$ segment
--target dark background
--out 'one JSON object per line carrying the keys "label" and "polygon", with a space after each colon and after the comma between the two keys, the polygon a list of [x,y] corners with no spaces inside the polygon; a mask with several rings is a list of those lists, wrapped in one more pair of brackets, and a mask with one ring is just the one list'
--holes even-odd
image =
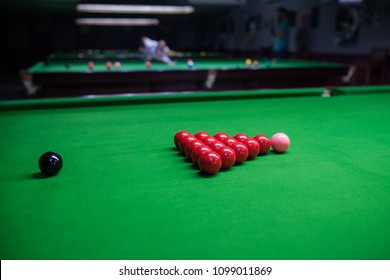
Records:
{"label": "dark background", "polygon": [[[294,56],[295,48],[294,35],[299,26],[298,15],[303,12],[308,13],[311,35],[311,50],[312,58],[350,63],[357,59],[369,57],[372,47],[390,47],[390,0],[365,0],[358,4],[362,12],[359,32],[356,43],[345,47],[336,46],[334,41],[336,32],[338,11],[343,4],[336,0],[303,0],[299,1],[281,0],[208,0],[188,0],[195,8],[195,13],[188,15],[180,15],[158,16],[161,25],[153,27],[80,27],[75,24],[75,19],[81,16],[76,11],[77,0],[38,0],[32,1],[20,0],[0,1],[0,29],[2,36],[2,54],[0,66],[0,89],[5,87],[9,80],[18,79],[19,70],[28,68],[38,61],[43,60],[50,54],[59,50],[76,49],[138,49],[140,37],[145,35],[155,39],[165,39],[171,48],[182,51],[224,51],[233,56],[257,55],[272,45],[272,37],[269,31],[269,25],[275,18],[277,8],[282,5],[290,11],[293,23],[290,39],[290,51]],[[256,23],[255,33],[251,34],[250,22]],[[96,15],[82,14],[83,17],[91,17]],[[105,0],[104,3],[114,3],[114,1]],[[117,17],[126,17],[130,15],[117,15]],[[163,4],[168,1],[154,1]],[[145,3],[145,1],[134,1],[140,3]],[[118,0],[126,3],[130,1]]]}

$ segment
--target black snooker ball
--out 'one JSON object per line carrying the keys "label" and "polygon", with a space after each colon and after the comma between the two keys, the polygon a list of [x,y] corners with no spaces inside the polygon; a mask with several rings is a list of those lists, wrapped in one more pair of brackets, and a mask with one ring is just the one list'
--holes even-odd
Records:
{"label": "black snooker ball", "polygon": [[52,176],[56,174],[62,169],[63,163],[62,157],[57,153],[53,152],[46,152],[39,158],[39,162],[38,164],[41,171],[47,175]]}

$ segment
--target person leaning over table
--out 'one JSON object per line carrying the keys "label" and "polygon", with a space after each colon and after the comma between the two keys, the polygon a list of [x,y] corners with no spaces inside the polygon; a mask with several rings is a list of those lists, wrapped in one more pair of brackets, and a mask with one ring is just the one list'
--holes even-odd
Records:
{"label": "person leaning over table", "polygon": [[157,41],[152,39],[145,36],[144,35],[141,39],[140,46],[139,50],[145,54],[146,56],[146,60],[155,60],[163,62],[169,65],[173,65],[174,63],[171,58],[171,56],[182,57],[183,55],[182,53],[171,50],[167,45],[165,41],[166,40],[161,40]]}

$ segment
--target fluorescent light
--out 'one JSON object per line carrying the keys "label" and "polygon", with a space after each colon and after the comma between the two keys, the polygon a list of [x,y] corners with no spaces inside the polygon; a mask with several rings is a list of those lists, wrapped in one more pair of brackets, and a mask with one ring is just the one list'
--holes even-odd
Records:
{"label": "fluorescent light", "polygon": [[339,2],[343,4],[344,3],[360,3],[364,0],[339,0]]}
{"label": "fluorescent light", "polygon": [[195,11],[192,6],[168,6],[160,5],[162,6],[154,5],[121,5],[99,4],[77,4],[77,12],[101,13],[124,13],[147,14],[189,14]]}
{"label": "fluorescent light", "polygon": [[79,25],[84,25],[105,26],[143,26],[158,25],[159,23],[158,19],[146,18],[93,18],[80,18],[76,19],[76,24]]}

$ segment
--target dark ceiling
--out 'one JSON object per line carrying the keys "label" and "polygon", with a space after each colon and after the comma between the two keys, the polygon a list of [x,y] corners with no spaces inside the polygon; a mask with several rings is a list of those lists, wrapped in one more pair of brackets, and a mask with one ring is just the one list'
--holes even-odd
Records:
{"label": "dark ceiling", "polygon": [[[123,4],[135,2],[136,3],[145,3],[149,1],[152,4],[160,4],[158,5],[171,4],[177,1],[181,2],[182,0],[165,1],[163,0],[146,0],[142,1],[122,0],[117,0],[113,1],[107,0],[93,0],[95,1],[87,0],[18,0],[4,1],[0,1],[0,12],[3,16],[9,14],[43,14],[76,14],[76,5],[83,2],[88,3],[94,2],[99,3],[123,3]],[[195,9],[195,15],[220,14],[228,11],[237,7],[229,5],[194,5]]]}

